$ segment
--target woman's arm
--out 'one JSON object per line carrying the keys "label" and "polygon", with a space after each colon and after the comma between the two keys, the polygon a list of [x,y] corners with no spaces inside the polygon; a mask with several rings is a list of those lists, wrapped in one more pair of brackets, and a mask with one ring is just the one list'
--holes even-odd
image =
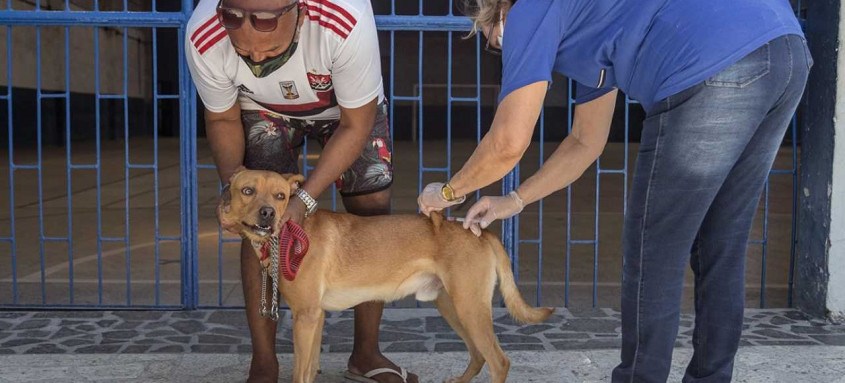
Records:
{"label": "woman's arm", "polygon": [[607,143],[618,91],[614,90],[596,99],[576,106],[574,112],[574,119],[571,134],[567,136],[539,170],[524,182],[516,191],[525,204],[530,204],[558,190],[565,188],[580,177],[586,170],[602,153]]}
{"label": "woman's arm", "polygon": [[518,89],[506,96],[497,109],[492,125],[489,131],[483,138],[474,152],[461,170],[456,173],[449,182],[457,197],[466,195],[497,181],[506,175],[520,160],[529,145],[547,92],[548,82],[543,81],[534,83]]}
{"label": "woman's arm", "polygon": [[[559,146],[539,170],[522,184],[516,191],[502,197],[483,197],[469,209],[464,224],[464,228],[471,228],[475,225],[485,228],[495,220],[508,218],[522,211],[523,207],[569,185],[582,175],[585,170],[600,156],[606,144],[615,106],[617,91],[613,91],[587,103],[576,106],[572,132]],[[473,230],[476,235],[480,235],[480,230]]]}

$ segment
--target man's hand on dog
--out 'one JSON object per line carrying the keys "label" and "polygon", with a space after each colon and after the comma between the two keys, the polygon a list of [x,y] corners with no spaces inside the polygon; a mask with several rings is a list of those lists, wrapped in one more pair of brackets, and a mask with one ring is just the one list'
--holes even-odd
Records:
{"label": "man's hand on dog", "polygon": [[290,200],[281,219],[279,221],[279,225],[286,223],[289,219],[298,225],[302,225],[305,218],[305,214],[306,210],[305,204],[298,198],[294,197],[289,199]]}

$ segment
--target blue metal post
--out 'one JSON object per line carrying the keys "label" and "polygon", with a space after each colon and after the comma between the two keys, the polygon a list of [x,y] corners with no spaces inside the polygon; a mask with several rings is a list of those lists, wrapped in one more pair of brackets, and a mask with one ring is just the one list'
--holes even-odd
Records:
{"label": "blue metal post", "polygon": [[67,183],[66,187],[67,203],[67,230],[68,272],[69,277],[68,286],[68,301],[70,305],[74,305],[74,253],[72,209],[73,204],[72,189],[72,171],[73,167],[71,153],[72,153],[71,126],[70,81],[71,74],[70,69],[70,28],[65,26],[65,91],[64,95],[65,99],[65,135],[66,157],[66,173]]}
{"label": "blue metal post", "polygon": [[179,30],[179,76],[181,80],[180,99],[181,122],[180,137],[182,157],[180,168],[183,182],[181,204],[183,213],[182,230],[182,304],[184,309],[193,309],[197,307],[199,298],[198,285],[198,245],[195,233],[198,223],[196,185],[197,181],[195,169],[196,165],[196,147],[195,143],[196,131],[195,115],[196,111],[196,90],[190,78],[184,51],[187,23],[193,10],[193,0],[182,0],[182,17]]}
{"label": "blue metal post", "polygon": [[[6,42],[7,48],[6,52],[7,62],[7,90],[6,94],[8,139],[9,187],[10,235],[8,241],[10,245],[12,290],[12,304],[17,305],[19,297],[17,275],[16,229],[15,210],[15,174],[16,166],[14,159],[13,96],[13,59],[13,49],[12,28],[7,25],[6,32]],[[11,9],[11,3],[9,0],[6,5]]]}

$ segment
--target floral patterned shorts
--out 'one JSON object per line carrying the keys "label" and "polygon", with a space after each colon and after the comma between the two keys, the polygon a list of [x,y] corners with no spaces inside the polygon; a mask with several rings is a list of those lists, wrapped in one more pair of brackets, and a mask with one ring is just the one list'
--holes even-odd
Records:
{"label": "floral patterned shorts", "polygon": [[[246,140],[246,151],[243,165],[250,169],[269,170],[281,173],[299,173],[299,155],[306,138],[315,138],[323,148],[339,124],[339,120],[313,120],[289,118],[272,112],[252,110],[243,110],[242,117]],[[386,102],[382,102],[378,107],[373,129],[361,155],[341,176],[335,183],[343,196],[352,196],[368,194],[384,190],[391,186],[393,178],[391,142]]]}

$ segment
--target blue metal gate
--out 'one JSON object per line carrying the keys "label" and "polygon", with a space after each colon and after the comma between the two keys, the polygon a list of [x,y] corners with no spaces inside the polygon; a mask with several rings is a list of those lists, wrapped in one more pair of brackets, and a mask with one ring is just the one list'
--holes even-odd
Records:
{"label": "blue metal gate", "polygon": [[[160,90],[158,38],[162,30],[175,30],[181,41],[185,24],[193,5],[190,0],[175,4],[178,10],[163,12],[154,0],[143,10],[133,10],[136,1],[79,3],[75,1],[29,1],[7,0],[0,14],[0,24],[5,25],[5,92],[0,98],[6,108],[8,187],[8,233],[2,233],[3,276],[0,303],[3,307],[72,308],[185,308],[194,306],[194,283],[190,272],[195,253],[194,224],[197,212],[193,201],[194,139],[182,139],[178,148],[179,211],[170,218],[178,221],[173,231],[165,233],[160,230],[159,139],[160,106],[173,100],[179,113],[178,134],[182,137],[195,137],[194,111],[195,100],[181,51],[164,53],[177,58],[179,85],[169,91]],[[132,151],[130,126],[135,116],[130,114],[130,104],[135,101],[130,92],[130,35],[133,30],[140,30],[151,36],[151,76],[149,80],[152,123],[151,159],[136,161]],[[150,184],[153,215],[147,222],[152,230],[143,238],[133,237],[131,221],[136,211],[130,204],[134,191]],[[146,241],[153,250],[153,259],[144,260],[151,265],[150,289],[141,297],[134,293],[133,251],[138,240]],[[82,126],[73,126],[78,110],[71,104],[77,99],[93,97],[93,145],[85,144],[83,150],[75,150],[75,137]],[[162,294],[159,256],[161,248],[176,244],[179,263],[177,293]],[[74,205],[88,203],[75,196],[82,194],[74,187],[76,178],[95,178],[92,198],[95,212],[92,219],[80,223],[75,215],[82,214]],[[115,199],[123,204],[123,220],[103,221],[114,215],[104,214],[103,195],[116,170],[123,187],[107,191],[120,193]],[[78,73],[71,70],[72,63],[82,60],[86,52],[95,66],[81,76],[93,76],[93,90],[86,94],[77,94],[72,83]],[[63,62],[63,82],[50,91],[43,83],[42,78],[53,75],[42,70],[43,56]],[[16,45],[14,40],[28,29],[34,29],[35,66],[18,68],[13,65],[24,52],[33,49],[31,44]],[[61,157],[43,140],[49,129],[58,130],[56,145],[65,149],[60,172],[56,173],[44,157],[49,154],[53,163]],[[35,215],[27,214],[20,201],[30,196],[20,194],[21,184],[36,182]],[[46,125],[43,106],[52,100],[59,100],[63,124],[54,119]],[[104,276],[104,267],[114,265],[103,258],[112,254],[122,256],[123,275]],[[45,52],[41,47],[49,42],[42,37],[47,29],[51,35],[62,32],[61,50]],[[65,177],[63,195],[48,197],[45,182],[55,187],[52,181],[57,175]],[[78,257],[82,230],[93,243],[93,257]],[[26,87],[16,85],[35,73],[34,100],[20,100],[27,91]],[[48,280],[56,267],[67,269],[65,283],[55,283]],[[122,69],[104,84],[100,74],[108,72],[107,60]],[[71,49],[82,39],[94,44],[88,52]],[[117,40],[118,54],[100,44],[102,39]],[[134,184],[130,173],[146,172],[142,185]],[[67,207],[65,214],[47,205],[57,200]],[[27,134],[24,128],[34,128],[35,136],[26,141],[15,136]],[[81,293],[78,274],[86,274],[85,292]],[[104,150],[122,149],[122,156],[105,155]],[[19,226],[31,226],[36,233],[22,232]],[[78,33],[91,33],[88,38],[71,39]],[[49,262],[59,254],[64,254],[64,262]],[[96,264],[83,272],[74,266]],[[34,111],[15,106],[30,106],[33,101]],[[36,276],[34,283],[26,283],[29,276]],[[56,231],[56,224],[61,218],[65,221]]]}
{"label": "blue metal gate", "polygon": [[[5,110],[7,164],[6,204],[0,210],[0,222],[9,222],[0,231],[0,308],[89,308],[178,309],[241,307],[238,262],[238,238],[225,236],[216,226],[213,215],[219,184],[203,139],[198,142],[197,99],[184,62],[183,39],[193,0],[165,4],[157,0],[112,2],[79,7],[74,0],[8,0],[0,5],[0,25],[5,25],[5,92],[0,92],[0,110]],[[397,165],[394,211],[415,212],[415,194],[428,182],[445,180],[457,169],[489,126],[498,87],[499,62],[482,52],[483,38],[462,39],[471,24],[458,14],[452,0],[407,2],[373,0],[382,45],[385,88],[390,102],[391,132],[395,138],[394,158]],[[623,96],[615,130],[616,141],[586,176],[572,187],[527,209],[520,217],[502,222],[502,240],[510,251],[523,293],[539,304],[584,307],[617,306],[621,264],[621,218],[626,206],[630,157],[634,154],[641,107]],[[766,294],[775,280],[779,287],[774,306],[791,305],[797,177],[797,131],[794,120],[789,140],[770,184],[788,204],[776,204],[778,219],[770,220],[770,189],[767,185],[749,259],[754,270],[748,282],[760,286],[755,298],[762,308],[770,305]],[[530,153],[513,172],[485,194],[507,192],[543,163],[548,148],[571,130],[573,99],[571,82],[561,78],[554,83]],[[75,100],[93,99],[93,136],[81,140],[77,137],[86,124],[76,116],[85,112]],[[770,222],[777,222],[778,272],[774,280],[769,270]],[[83,67],[92,59],[93,89],[76,92],[76,79],[87,77]],[[41,66],[45,56],[62,63],[60,84]],[[151,129],[147,132],[134,109],[139,103],[147,105]],[[90,32],[91,51],[78,48],[77,31]],[[19,67],[21,52],[34,49],[35,65]],[[34,45],[15,42],[20,30],[34,31]],[[56,42],[43,36],[61,34],[60,50],[43,48]],[[337,208],[336,193],[327,193],[323,203]],[[161,71],[167,69],[175,81],[166,87]],[[172,50],[161,51],[164,41],[178,39]],[[163,136],[167,121],[176,121],[172,134]],[[308,173],[309,151],[306,143],[303,171]],[[108,64],[117,61],[120,72],[109,71]],[[34,83],[21,80],[34,72]],[[140,69],[147,60],[152,64],[146,71]],[[129,90],[147,87],[146,93]]]}

